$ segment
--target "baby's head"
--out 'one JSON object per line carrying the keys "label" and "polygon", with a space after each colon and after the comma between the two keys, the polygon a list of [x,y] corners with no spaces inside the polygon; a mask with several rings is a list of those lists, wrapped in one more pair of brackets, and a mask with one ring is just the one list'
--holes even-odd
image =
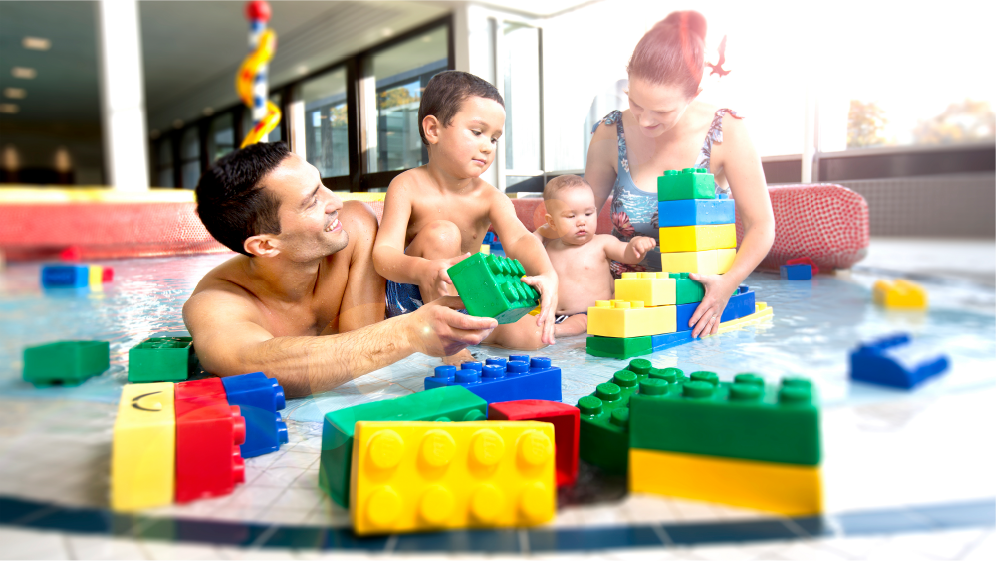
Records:
{"label": "baby's head", "polygon": [[474,75],[459,71],[446,71],[437,74],[430,79],[423,93],[418,111],[419,131],[422,141],[428,148],[430,162],[456,177],[479,177],[494,161],[498,139],[502,133],[505,120],[504,99],[492,84]]}
{"label": "baby's head", "polygon": [[597,226],[597,211],[591,186],[582,178],[576,175],[561,175],[548,182],[543,193],[546,210],[546,223],[566,245],[582,245],[588,242],[594,237]]}

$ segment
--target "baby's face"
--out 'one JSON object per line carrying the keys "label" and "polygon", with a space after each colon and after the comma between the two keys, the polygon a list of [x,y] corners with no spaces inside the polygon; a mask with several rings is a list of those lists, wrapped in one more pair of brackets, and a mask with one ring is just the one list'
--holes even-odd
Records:
{"label": "baby's face", "polygon": [[559,191],[555,198],[546,201],[547,219],[549,225],[556,231],[563,243],[570,245],[583,245],[588,242],[594,237],[597,226],[597,211],[592,190],[586,186],[576,186]]}

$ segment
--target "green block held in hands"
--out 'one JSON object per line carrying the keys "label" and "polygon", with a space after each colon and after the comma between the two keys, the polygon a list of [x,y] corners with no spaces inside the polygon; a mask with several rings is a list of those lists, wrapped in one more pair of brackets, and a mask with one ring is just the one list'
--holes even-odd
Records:
{"label": "green block held in hands", "polygon": [[675,170],[666,170],[663,175],[658,177],[658,201],[665,201],[695,199],[716,199],[714,175],[703,168],[686,168],[679,172]]}
{"label": "green block held in hands", "polygon": [[539,303],[540,293],[520,279],[527,274],[519,261],[495,255],[487,255],[477,253],[449,268],[448,273],[469,314],[474,316],[495,318],[499,324],[514,323],[534,309]]}
{"label": "green block held in hands", "polygon": [[676,280],[676,305],[702,301],[705,293],[704,287],[700,282],[689,279],[689,273],[670,273],[669,278]]}
{"label": "green block held in hands", "polygon": [[24,348],[23,379],[37,386],[59,385],[76,386],[90,377],[101,374],[109,368],[109,343],[105,341],[61,341],[47,344]]}
{"label": "green block held in hands", "polygon": [[132,383],[175,381],[181,381],[186,380],[195,359],[191,337],[163,337],[161,338],[149,338],[132,348],[129,352],[128,380]]}

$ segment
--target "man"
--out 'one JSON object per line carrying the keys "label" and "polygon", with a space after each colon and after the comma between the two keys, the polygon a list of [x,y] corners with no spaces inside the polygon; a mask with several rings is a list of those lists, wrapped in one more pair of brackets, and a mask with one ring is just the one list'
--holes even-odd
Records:
{"label": "man", "polygon": [[199,216],[212,237],[240,254],[217,267],[202,279],[183,308],[184,321],[193,338],[198,357],[207,371],[224,376],[260,371],[276,377],[290,397],[325,391],[417,352],[446,357],[482,340],[498,325],[494,319],[472,317],[455,311],[464,306],[458,297],[442,297],[414,312],[384,321],[384,279],[375,272],[371,255],[378,224],[369,206],[356,201],[344,202],[322,184],[317,168],[279,143],[253,145],[223,157],[201,177],[196,189]]}

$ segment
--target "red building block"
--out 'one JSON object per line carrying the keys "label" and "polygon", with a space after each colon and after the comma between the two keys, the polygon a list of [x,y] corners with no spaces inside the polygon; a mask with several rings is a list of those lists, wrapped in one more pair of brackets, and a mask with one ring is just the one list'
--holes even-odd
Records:
{"label": "red building block", "polygon": [[220,379],[216,378],[179,383],[175,387],[176,440],[176,501],[182,503],[198,499],[225,495],[231,493],[235,485],[244,481],[244,466],[239,447],[245,440],[245,421],[238,406],[229,406]]}
{"label": "red building block", "polygon": [[812,270],[812,275],[814,276],[818,274],[819,270],[817,266],[810,257],[800,257],[802,258],[790,259],[784,264],[789,265],[793,265],[806,264],[811,266]]}
{"label": "red building block", "polygon": [[578,468],[580,412],[578,408],[563,403],[541,400],[521,400],[504,402],[490,403],[488,413],[488,420],[533,420],[554,423],[555,439],[557,486],[569,486],[574,484],[577,478]]}

